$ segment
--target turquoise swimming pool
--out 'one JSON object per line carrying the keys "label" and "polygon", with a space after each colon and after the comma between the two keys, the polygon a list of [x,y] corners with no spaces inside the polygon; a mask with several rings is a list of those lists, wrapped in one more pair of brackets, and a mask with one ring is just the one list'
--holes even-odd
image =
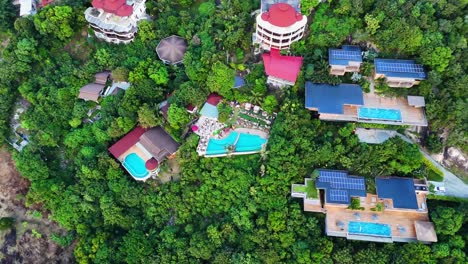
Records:
{"label": "turquoise swimming pool", "polygon": [[220,139],[210,139],[208,143],[206,151],[206,155],[213,155],[228,154],[227,146],[235,144],[235,153],[242,152],[246,152],[261,151],[262,147],[267,141],[266,139],[256,135],[247,134],[245,133],[231,132],[226,138]]}
{"label": "turquoise swimming pool", "polygon": [[402,119],[400,110],[393,109],[373,108],[364,107],[360,107],[358,110],[358,117],[361,119],[373,119],[380,120],[397,121],[401,121]]}
{"label": "turquoise swimming pool", "polygon": [[124,167],[128,170],[133,177],[138,178],[145,178],[149,173],[145,166],[145,161],[139,157],[136,153],[132,153],[128,155],[125,158],[124,162],[122,163]]}
{"label": "turquoise swimming pool", "polygon": [[391,229],[389,225],[385,224],[378,223],[364,222],[360,222],[350,221],[348,224],[348,234],[363,235],[375,236],[384,237],[391,237]]}

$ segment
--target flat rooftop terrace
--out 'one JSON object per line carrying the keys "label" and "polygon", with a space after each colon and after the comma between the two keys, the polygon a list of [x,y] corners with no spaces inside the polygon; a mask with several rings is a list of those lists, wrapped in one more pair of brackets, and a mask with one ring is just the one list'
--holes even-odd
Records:
{"label": "flat rooftop terrace", "polygon": [[[374,194],[369,194],[365,197],[361,198],[361,205],[365,210],[351,210],[344,207],[331,204],[327,204],[323,207],[326,214],[326,232],[328,235],[346,237],[348,230],[348,222],[369,222],[389,225],[391,229],[391,235],[392,241],[401,242],[417,241],[417,236],[415,226],[415,221],[429,222],[429,218],[427,208],[425,204],[425,198],[426,194],[420,193],[416,195],[418,204],[420,211],[395,208],[391,199],[380,199]],[[378,202],[384,204],[384,209],[380,212],[370,210],[375,207]],[[317,208],[303,206],[305,211],[318,212]],[[342,223],[345,225],[339,225],[336,223]]]}
{"label": "flat rooftop terrace", "polygon": [[348,121],[383,124],[396,125],[404,125],[427,126],[428,124],[424,110],[424,108],[418,108],[409,105],[407,99],[402,97],[392,98],[388,98],[373,94],[363,94],[364,105],[361,107],[399,110],[401,114],[401,121],[360,119],[358,115],[358,110],[359,106],[355,105],[343,105],[343,114],[334,114],[320,113],[320,119],[336,121]]}

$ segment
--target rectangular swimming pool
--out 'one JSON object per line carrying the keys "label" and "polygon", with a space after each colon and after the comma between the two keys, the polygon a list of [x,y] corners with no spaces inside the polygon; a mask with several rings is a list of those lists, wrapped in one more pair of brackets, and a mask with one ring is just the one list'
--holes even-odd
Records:
{"label": "rectangular swimming pool", "polygon": [[359,107],[358,110],[358,115],[359,119],[366,119],[396,121],[401,121],[402,119],[400,110],[395,109],[373,108],[363,107]]}
{"label": "rectangular swimming pool", "polygon": [[349,234],[360,235],[377,236],[382,237],[391,237],[391,229],[389,225],[387,224],[376,223],[366,222],[362,222],[350,221],[348,224],[348,232]]}
{"label": "rectangular swimming pool", "polygon": [[257,135],[254,135],[232,131],[226,138],[220,139],[215,139],[211,138],[208,143],[206,151],[206,155],[214,155],[227,154],[230,146],[234,148],[234,152],[238,153],[243,152],[253,152],[260,151],[265,143],[266,144],[267,140]]}

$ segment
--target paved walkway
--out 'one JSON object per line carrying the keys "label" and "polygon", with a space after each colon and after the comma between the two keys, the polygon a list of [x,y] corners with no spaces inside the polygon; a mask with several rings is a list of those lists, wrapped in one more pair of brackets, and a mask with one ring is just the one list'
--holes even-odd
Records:
{"label": "paved walkway", "polygon": [[358,137],[360,142],[362,142],[370,144],[379,144],[384,142],[390,138],[396,136],[396,131],[392,130],[374,129],[356,128],[355,132]]}
{"label": "paved walkway", "polygon": [[[451,172],[446,169],[442,166],[420,147],[419,148],[420,152],[432,163],[443,172],[444,176],[443,182],[437,182],[429,181],[435,186],[443,186],[447,189],[445,193],[438,193],[438,195],[442,195],[451,196],[455,197],[468,198],[468,185],[464,183],[464,182]],[[404,135],[397,133],[398,136],[404,140],[410,143],[414,143],[413,141]]]}

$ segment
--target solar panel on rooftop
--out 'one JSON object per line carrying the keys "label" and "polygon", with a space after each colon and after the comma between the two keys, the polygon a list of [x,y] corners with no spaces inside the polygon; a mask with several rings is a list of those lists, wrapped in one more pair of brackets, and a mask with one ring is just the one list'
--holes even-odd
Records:
{"label": "solar panel on rooftop", "polygon": [[329,193],[330,199],[331,201],[344,202],[348,201],[348,192],[345,190],[330,190],[330,195]]}
{"label": "solar panel on rooftop", "polygon": [[419,73],[424,73],[424,69],[423,69],[422,65],[416,64],[412,64],[392,63],[380,63],[376,65],[378,67],[380,71],[395,72],[400,72]]}
{"label": "solar panel on rooftop", "polygon": [[340,189],[361,190],[365,190],[365,183],[364,179],[352,178],[348,177],[347,173],[339,171],[320,171],[319,180],[319,181],[324,182],[328,182],[332,188]]}
{"label": "solar panel on rooftop", "polygon": [[353,51],[339,50],[331,50],[331,55],[336,59],[340,59],[355,60],[359,60],[360,58],[360,52]]}

